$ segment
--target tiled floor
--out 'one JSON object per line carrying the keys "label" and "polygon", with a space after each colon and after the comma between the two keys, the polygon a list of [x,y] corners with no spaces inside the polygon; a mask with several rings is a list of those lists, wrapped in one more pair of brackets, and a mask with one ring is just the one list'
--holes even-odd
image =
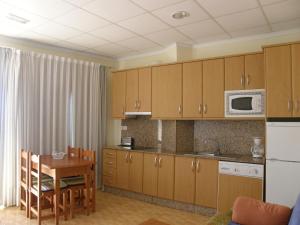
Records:
{"label": "tiled floor", "polygon": [[[163,222],[165,222],[171,225],[204,225],[208,219],[207,217],[182,211],[159,206],[135,200],[117,196],[111,194],[98,191],[97,196],[97,207],[96,212],[88,216],[82,214],[77,216],[73,220],[63,221],[63,217],[60,224],[77,225],[125,225],[137,225],[151,218],[154,218]],[[20,211],[19,208],[14,207],[3,210],[0,210],[0,225],[32,225],[36,224],[36,220],[26,219],[24,211]],[[54,224],[54,220],[50,219],[41,223],[47,225]]]}

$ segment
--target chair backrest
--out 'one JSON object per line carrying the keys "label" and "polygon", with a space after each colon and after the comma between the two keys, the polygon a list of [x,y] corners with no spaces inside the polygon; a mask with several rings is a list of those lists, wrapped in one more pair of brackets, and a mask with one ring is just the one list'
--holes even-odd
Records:
{"label": "chair backrest", "polygon": [[31,153],[29,153],[29,167],[30,171],[29,176],[29,184],[31,189],[32,189],[35,182],[33,181],[35,178],[37,186],[37,188],[36,189],[38,193],[41,193],[41,181],[42,177],[41,168],[41,164],[40,155],[36,155]]}
{"label": "chair backrest", "polygon": [[95,183],[95,178],[96,172],[95,174],[96,166],[96,152],[92,150],[88,149],[84,150],[82,150],[81,153],[81,158],[87,160],[91,161],[92,162],[91,171],[92,175],[91,180],[92,178],[92,183]]}
{"label": "chair backrest", "polygon": [[80,154],[81,152],[80,148],[76,148],[74,147],[68,146],[68,157],[75,158],[80,158]]}
{"label": "chair backrest", "polygon": [[29,173],[29,152],[23,149],[21,149],[20,158],[20,184],[24,187],[28,185]]}

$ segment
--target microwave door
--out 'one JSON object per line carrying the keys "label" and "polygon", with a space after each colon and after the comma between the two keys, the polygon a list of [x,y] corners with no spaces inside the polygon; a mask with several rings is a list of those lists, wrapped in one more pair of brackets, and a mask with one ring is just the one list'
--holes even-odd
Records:
{"label": "microwave door", "polygon": [[231,109],[235,111],[236,110],[240,112],[245,111],[247,111],[248,112],[253,110],[252,103],[252,97],[240,97],[232,99],[231,104]]}

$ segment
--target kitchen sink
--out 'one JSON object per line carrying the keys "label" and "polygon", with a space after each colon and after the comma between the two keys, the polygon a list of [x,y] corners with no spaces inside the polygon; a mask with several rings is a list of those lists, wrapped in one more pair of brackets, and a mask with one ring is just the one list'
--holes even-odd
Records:
{"label": "kitchen sink", "polygon": [[190,153],[187,153],[183,155],[196,156],[204,156],[217,157],[221,160],[232,160],[236,159],[236,156],[234,155],[226,154],[222,154],[218,152],[194,152]]}

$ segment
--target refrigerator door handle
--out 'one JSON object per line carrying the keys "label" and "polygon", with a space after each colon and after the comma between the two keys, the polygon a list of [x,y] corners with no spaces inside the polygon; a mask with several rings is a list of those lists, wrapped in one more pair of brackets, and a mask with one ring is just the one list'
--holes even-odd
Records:
{"label": "refrigerator door handle", "polygon": [[271,158],[266,160],[273,162],[276,161],[283,162],[287,162],[296,163],[300,163],[299,161],[286,160],[282,160],[274,158]]}

